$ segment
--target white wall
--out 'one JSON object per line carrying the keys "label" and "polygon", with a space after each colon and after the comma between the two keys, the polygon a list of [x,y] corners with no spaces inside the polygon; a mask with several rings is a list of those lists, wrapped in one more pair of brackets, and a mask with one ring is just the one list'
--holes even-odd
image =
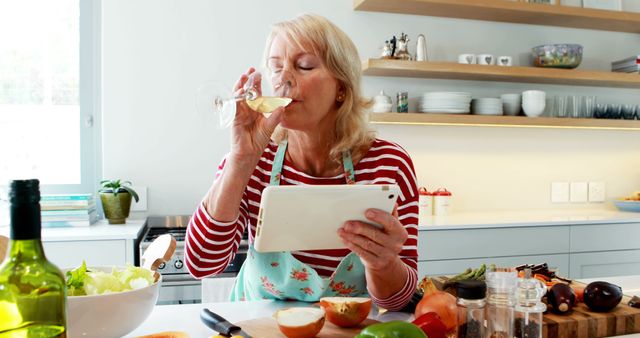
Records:
{"label": "white wall", "polygon": [[[611,61],[640,52],[640,35],[565,28],[353,11],[350,0],[209,1],[129,0],[103,0],[103,173],[106,178],[119,177],[130,179],[136,185],[149,187],[149,214],[190,214],[209,186],[218,162],[228,149],[229,132],[214,129],[194,108],[196,88],[206,82],[215,80],[231,85],[246,68],[259,65],[265,38],[271,24],[303,12],[314,12],[328,17],[351,36],[363,58],[377,56],[384,40],[405,31],[409,36],[413,53],[417,34],[426,34],[430,60],[453,60],[461,53],[486,53],[515,56],[518,64],[525,64],[530,48],[539,44],[572,42],[584,45],[585,54],[582,69],[609,70]],[[412,155],[420,184],[430,188],[445,187],[454,191],[456,210],[490,210],[576,207],[581,205],[552,205],[549,200],[549,186],[551,181],[606,181],[608,200],[640,189],[640,132],[624,131],[437,126],[378,126],[380,137],[400,142]],[[470,91],[476,98],[529,89],[541,89],[553,94],[597,95],[601,102],[640,103],[639,90],[442,80],[365,77],[365,94],[372,96],[383,88],[388,94],[407,89],[414,109],[417,96],[426,91],[439,90]],[[591,204],[580,207],[603,206]]]}

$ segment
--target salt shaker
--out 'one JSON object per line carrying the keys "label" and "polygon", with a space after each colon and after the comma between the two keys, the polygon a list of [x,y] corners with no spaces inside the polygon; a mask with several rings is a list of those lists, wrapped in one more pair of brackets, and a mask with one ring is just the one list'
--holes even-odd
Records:
{"label": "salt shaker", "polygon": [[418,189],[419,195],[419,200],[418,204],[419,208],[419,218],[418,225],[427,225],[429,217],[432,216],[433,210],[433,194],[428,191],[424,186]]}
{"label": "salt shaker", "polygon": [[457,297],[458,319],[458,338],[484,338],[485,308],[486,285],[484,281],[469,280],[469,281],[464,280],[457,283]]}
{"label": "salt shaker", "polygon": [[416,52],[416,60],[419,61],[428,61],[427,52],[426,39],[424,35],[420,34],[417,39]]}
{"label": "salt shaker", "polygon": [[526,268],[524,278],[519,279],[516,295],[517,302],[515,306],[514,335],[515,338],[542,338],[543,314],[547,307],[540,301],[546,291],[545,285],[537,279],[531,277],[531,268]]}
{"label": "salt shaker", "polygon": [[443,216],[449,214],[451,210],[451,205],[452,193],[446,189],[441,188],[433,192],[433,216]]}

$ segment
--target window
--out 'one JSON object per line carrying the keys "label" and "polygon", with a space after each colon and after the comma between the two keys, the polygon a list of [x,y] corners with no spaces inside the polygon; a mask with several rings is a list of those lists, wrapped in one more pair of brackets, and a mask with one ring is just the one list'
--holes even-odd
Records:
{"label": "window", "polygon": [[94,95],[99,72],[99,42],[99,2],[82,0],[22,0],[0,2],[0,185],[5,185],[9,180],[19,178],[39,178],[44,193],[77,192],[93,192],[97,183],[98,142],[93,121],[97,121],[95,108],[98,97]]}

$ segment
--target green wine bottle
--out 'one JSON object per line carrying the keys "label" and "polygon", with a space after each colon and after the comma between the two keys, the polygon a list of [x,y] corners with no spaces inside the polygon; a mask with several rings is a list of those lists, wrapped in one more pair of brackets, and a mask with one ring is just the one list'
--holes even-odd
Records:
{"label": "green wine bottle", "polygon": [[0,267],[0,337],[66,337],[66,296],[64,276],[60,270],[46,259],[41,241],[41,225],[39,180],[12,180],[9,193],[11,228],[10,241],[7,256]]}

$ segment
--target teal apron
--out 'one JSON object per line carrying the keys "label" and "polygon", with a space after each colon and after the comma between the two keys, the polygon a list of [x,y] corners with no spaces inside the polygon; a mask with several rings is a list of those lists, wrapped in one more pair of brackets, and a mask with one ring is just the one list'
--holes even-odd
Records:
{"label": "teal apron", "polygon": [[[263,253],[257,252],[251,244],[245,261],[242,266],[231,294],[231,301],[247,301],[264,299],[295,300],[310,302],[318,301],[321,297],[334,296],[359,296],[367,294],[365,269],[360,259],[355,253],[351,252],[343,259],[330,277],[322,277],[313,268],[297,259],[289,252],[275,252]],[[279,145],[273,162],[270,180],[270,185],[279,185],[287,144],[285,139]],[[355,176],[350,152],[344,152],[343,157],[343,166],[347,184],[355,184]]]}

